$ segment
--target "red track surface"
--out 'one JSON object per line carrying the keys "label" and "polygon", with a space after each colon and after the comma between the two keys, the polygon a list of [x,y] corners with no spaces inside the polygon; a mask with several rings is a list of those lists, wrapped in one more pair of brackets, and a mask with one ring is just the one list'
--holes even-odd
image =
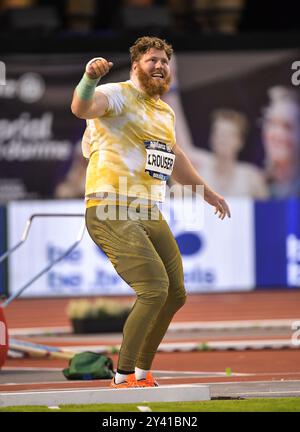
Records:
{"label": "red track surface", "polygon": [[[269,291],[238,293],[228,293],[222,294],[216,293],[196,295],[189,295],[187,302],[183,308],[175,315],[174,321],[207,321],[230,320],[265,319],[300,318],[300,290],[294,291],[280,291]],[[5,310],[5,315],[9,328],[34,327],[61,326],[69,325],[69,321],[66,315],[66,307],[71,298],[64,298],[62,299],[18,299],[11,303]],[[120,298],[120,301],[125,301],[127,298]]]}
{"label": "red track surface", "polygon": [[[157,380],[161,384],[205,383],[222,382],[263,381],[300,380],[300,350],[271,351],[265,350],[264,351],[220,352],[182,353],[161,353],[157,354],[153,366],[153,370],[178,371],[194,371],[211,373],[212,376],[204,377],[194,377],[182,376],[178,378],[173,377],[169,379],[162,378]],[[38,383],[34,383],[32,375],[26,384],[17,383],[8,385],[0,385],[0,391],[11,391],[70,388],[83,388],[108,386],[109,381],[105,380],[85,381],[66,381],[62,376],[61,382]],[[15,360],[9,359],[6,366],[37,367],[45,368],[50,367],[65,368],[68,362],[63,360],[31,359]],[[214,372],[224,372],[227,367],[231,367],[232,373],[244,373],[250,375],[244,376],[213,376]],[[117,357],[112,355],[113,361],[116,365]]]}
{"label": "red track surface", "polygon": [[[181,377],[168,379],[164,378],[158,379],[160,384],[222,382],[273,380],[300,380],[300,349],[290,349],[288,350],[234,351],[224,351],[181,353],[158,353],[153,364],[153,370],[180,371],[193,371],[213,373],[218,372],[224,372],[226,368],[230,367],[233,373],[245,373],[250,375],[244,376],[199,377],[195,378]],[[295,291],[267,291],[261,292],[190,295],[186,304],[175,316],[174,321],[203,321],[261,319],[300,319],[300,290]],[[66,306],[70,299],[51,299],[35,300],[19,299],[10,305],[5,312],[9,328],[60,326],[70,325],[65,312]],[[23,384],[19,383],[12,385],[0,384],[0,391],[37,390],[44,388],[58,389],[107,386],[109,381],[66,381],[62,376],[62,382],[52,383],[33,383],[34,375],[29,375],[27,383]],[[8,359],[5,366],[16,367],[57,367],[62,369],[67,366],[68,361],[44,359]],[[111,355],[115,366],[117,360],[116,355]]]}

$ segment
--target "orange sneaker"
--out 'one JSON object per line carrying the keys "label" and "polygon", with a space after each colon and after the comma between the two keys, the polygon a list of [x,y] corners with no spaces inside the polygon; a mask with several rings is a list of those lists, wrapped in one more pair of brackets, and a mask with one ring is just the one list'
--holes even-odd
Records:
{"label": "orange sneaker", "polygon": [[151,372],[148,372],[146,378],[144,379],[137,380],[138,385],[142,387],[157,387],[158,385],[159,384],[155,381]]}
{"label": "orange sneaker", "polygon": [[115,381],[113,377],[112,380],[110,384],[110,387],[115,388],[127,388],[142,387],[142,385],[139,385],[136,379],[135,374],[128,374],[125,381],[116,385]]}

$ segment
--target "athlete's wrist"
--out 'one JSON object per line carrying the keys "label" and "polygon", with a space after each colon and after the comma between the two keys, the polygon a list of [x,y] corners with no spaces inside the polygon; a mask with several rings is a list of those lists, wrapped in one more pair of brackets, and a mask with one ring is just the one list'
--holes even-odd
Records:
{"label": "athlete's wrist", "polygon": [[76,92],[79,98],[86,101],[90,100],[93,96],[97,85],[100,80],[100,78],[92,78],[85,72],[81,80],[77,86],[76,88]]}

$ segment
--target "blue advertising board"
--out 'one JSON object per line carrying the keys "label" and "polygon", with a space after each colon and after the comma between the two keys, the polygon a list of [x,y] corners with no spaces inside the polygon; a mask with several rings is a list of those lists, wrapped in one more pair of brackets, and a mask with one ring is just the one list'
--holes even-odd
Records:
{"label": "blue advertising board", "polygon": [[[203,221],[203,228],[196,229],[196,222],[193,226],[193,231],[187,229],[186,219],[183,217],[186,209],[191,209],[187,201],[180,203],[176,201],[174,205],[180,217],[171,217],[170,204],[165,203],[163,213],[178,244],[182,256],[186,290],[190,293],[207,292],[245,291],[254,290],[254,231],[253,200],[244,199],[231,199],[230,206],[237,221],[242,219],[243,223],[233,223],[228,219],[221,221],[215,216],[212,208],[205,206]],[[33,297],[50,296],[56,297],[94,295],[130,295],[134,292],[118,275],[104,253],[98,250],[86,230],[82,240],[75,250],[24,291],[21,296]],[[13,294],[24,284],[65,251],[76,239],[83,219],[47,218],[37,218],[32,225],[28,238],[22,247],[12,254],[9,260],[9,293]],[[62,200],[28,201],[22,200],[9,203],[7,207],[8,231],[8,246],[12,247],[20,240],[28,219],[32,213],[84,213],[84,200]]]}
{"label": "blue advertising board", "polygon": [[300,287],[300,201],[296,199],[290,199],[288,200],[257,202],[255,204],[255,233],[256,255],[256,288],[280,288],[284,287],[293,288]]}

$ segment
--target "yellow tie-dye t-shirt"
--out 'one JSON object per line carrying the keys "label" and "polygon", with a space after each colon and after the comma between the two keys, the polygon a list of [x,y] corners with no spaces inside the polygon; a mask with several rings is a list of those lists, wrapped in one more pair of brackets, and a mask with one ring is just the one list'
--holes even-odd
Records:
{"label": "yellow tie-dye t-shirt", "polygon": [[[87,121],[87,127],[83,140],[83,155],[89,158],[86,180],[86,199],[94,200],[104,192],[114,192],[118,195],[141,198],[156,201],[163,201],[165,197],[165,191],[166,181],[149,174],[149,170],[145,170],[147,164],[151,158],[160,161],[155,152],[147,157],[147,147],[157,144],[161,147],[165,145],[172,156],[171,149],[175,143],[175,116],[171,107],[160,99],[156,100],[147,96],[134,85],[131,80],[123,82],[103,85],[96,88],[108,97],[108,110],[103,116]],[[165,158],[168,162],[164,165],[169,169],[173,163],[169,158]]]}

